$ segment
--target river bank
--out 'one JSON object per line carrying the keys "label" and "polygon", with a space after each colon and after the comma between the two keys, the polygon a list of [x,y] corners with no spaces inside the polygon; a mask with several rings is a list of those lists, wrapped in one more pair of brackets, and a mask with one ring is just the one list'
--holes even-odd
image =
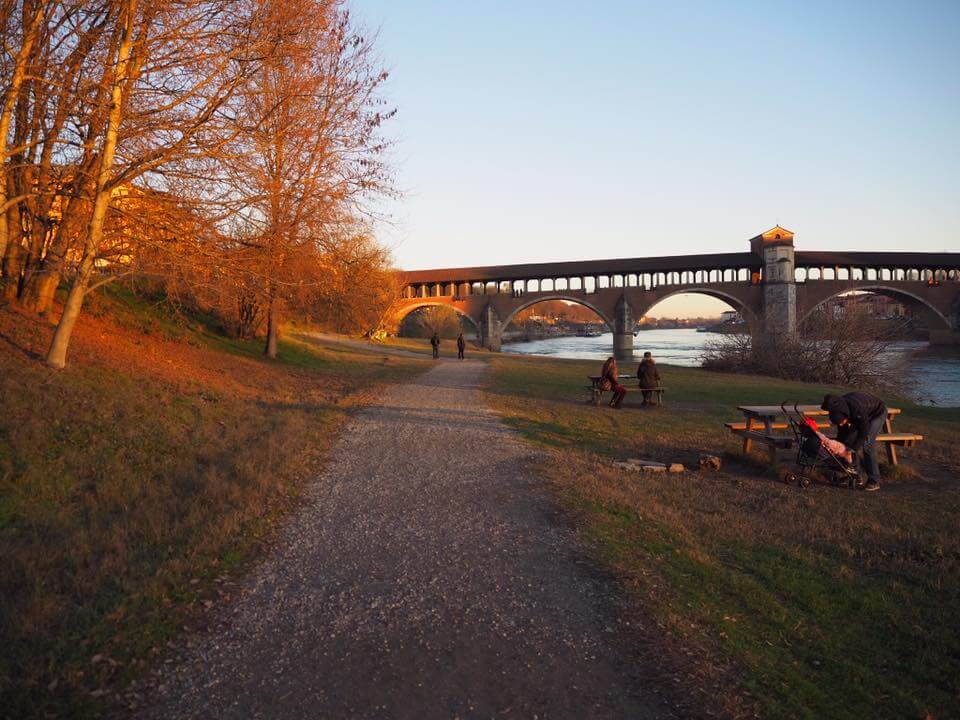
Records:
{"label": "river bank", "polygon": [[[924,341],[904,341],[894,344],[891,362],[902,362],[915,383],[915,398],[921,402],[949,407],[960,407],[960,350],[950,347],[932,347]],[[635,354],[638,358],[647,350],[661,363],[689,367],[700,367],[705,348],[719,336],[711,333],[702,333],[692,329],[647,330],[638,334],[634,341]],[[608,332],[595,337],[558,337],[519,343],[504,344],[502,350],[506,353],[574,359],[595,359],[601,361],[612,353],[612,334]]]}

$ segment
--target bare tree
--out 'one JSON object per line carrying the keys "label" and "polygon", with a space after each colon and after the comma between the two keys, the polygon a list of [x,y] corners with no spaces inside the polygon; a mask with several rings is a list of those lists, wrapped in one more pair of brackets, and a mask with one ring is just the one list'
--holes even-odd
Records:
{"label": "bare tree", "polygon": [[[14,115],[14,109],[20,97],[30,60],[45,16],[53,3],[27,0],[21,4],[16,2],[5,2],[2,9],[5,39],[17,37],[19,42],[12,61],[5,70],[9,70],[0,117],[0,161],[4,168],[4,177],[0,182],[0,255],[6,267],[7,250],[10,245],[12,210],[22,199],[16,192],[17,188],[13,184],[6,166],[11,155],[19,151],[15,144],[11,148],[10,131]],[[14,20],[18,4],[22,19],[19,24]],[[25,134],[22,121],[18,127],[18,136]],[[10,190],[14,191],[12,198]]]}
{"label": "bare tree", "polygon": [[168,289],[235,316],[236,333],[250,337],[264,321],[267,326],[266,354],[275,356],[280,315],[285,309],[342,328],[361,326],[392,298],[389,256],[372,241],[363,220],[367,198],[390,189],[379,125],[391,115],[377,94],[387,75],[379,70],[369,41],[358,32],[338,0],[0,0],[0,24],[8,53],[0,56],[4,82],[0,126],[3,176],[0,180],[0,254],[5,296],[51,318],[55,290],[65,278],[69,289],[46,360],[51,367],[64,368],[71,336],[88,291],[106,282],[129,275],[164,276]]}
{"label": "bare tree", "polygon": [[[163,184],[165,168],[217,150],[224,143],[227,130],[220,113],[243,82],[251,65],[256,63],[253,35],[254,22],[248,4],[226,0],[169,0],[140,6],[136,0],[118,0],[115,24],[104,67],[102,95],[108,111],[102,135],[93,142],[99,145],[91,202],[92,207],[78,264],[46,361],[52,368],[64,367],[69,341],[86,293],[93,285],[109,204],[117,190],[138,180]],[[95,118],[88,123],[91,131],[97,130]]]}
{"label": "bare tree", "polygon": [[262,277],[261,303],[267,324],[266,355],[275,358],[281,309],[303,296],[303,285],[320,285],[326,277],[314,271],[330,264],[341,242],[351,243],[356,213],[363,198],[388,187],[388,178],[380,156],[385,148],[377,133],[381,122],[393,113],[380,113],[376,92],[387,74],[376,69],[370,43],[353,29],[348,15],[332,0],[267,0],[262,3],[261,27],[273,50],[246,87],[239,114],[243,129],[229,158],[223,178],[227,197],[234,199],[255,240],[249,245],[258,251],[253,262]]}
{"label": "bare tree", "polygon": [[825,383],[883,391],[903,391],[907,389],[904,375],[893,351],[893,344],[902,338],[905,328],[900,322],[875,319],[861,309],[852,308],[840,313],[828,305],[811,315],[803,324],[795,338],[767,338],[741,334],[726,334],[707,346],[703,358],[703,367],[720,371],[756,373],[809,382]]}

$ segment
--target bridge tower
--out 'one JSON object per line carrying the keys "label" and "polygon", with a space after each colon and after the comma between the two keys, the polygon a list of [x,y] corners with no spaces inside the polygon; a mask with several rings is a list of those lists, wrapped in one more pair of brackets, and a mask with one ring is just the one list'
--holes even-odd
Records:
{"label": "bridge tower", "polygon": [[797,307],[795,273],[794,233],[778,225],[750,240],[752,252],[760,257],[762,264],[763,304],[763,332],[769,337],[788,337],[794,335],[797,329]]}

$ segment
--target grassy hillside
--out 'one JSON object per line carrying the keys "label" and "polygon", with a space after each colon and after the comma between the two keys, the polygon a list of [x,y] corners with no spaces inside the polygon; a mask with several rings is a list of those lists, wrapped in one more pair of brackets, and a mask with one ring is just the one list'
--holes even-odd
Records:
{"label": "grassy hillside", "polygon": [[[922,444],[903,451],[904,464],[895,470],[885,466],[881,493],[852,492],[821,485],[802,490],[779,483],[762,453],[747,459],[721,423],[738,419],[736,405],[818,401],[829,388],[748,376],[731,376],[684,368],[661,368],[669,404],[653,411],[637,408],[638,396],[632,393],[621,411],[584,404],[585,374],[598,372],[598,363],[530,358],[496,358],[487,397],[511,426],[554,452],[540,467],[597,560],[615,574],[634,611],[635,648],[654,648],[666,682],[679,682],[707,706],[726,716],[777,718],[911,718],[960,716],[960,488],[955,476],[960,464],[960,410],[924,408],[896,398],[889,400],[904,410],[896,425],[927,436]],[[693,468],[701,451],[722,455],[725,464],[721,473],[639,474],[614,467],[613,458],[633,457],[682,462]]]}
{"label": "grassy hillside", "polygon": [[319,471],[325,451],[347,414],[381,384],[401,380],[429,367],[422,361],[292,341],[282,343],[278,361],[262,360],[259,344],[235,342],[211,331],[209,318],[175,318],[152,303],[120,289],[98,298],[78,325],[67,371],[51,372],[40,361],[53,329],[12,309],[0,309],[0,586],[0,717],[95,716],[109,699],[206,601],[228,591],[226,581],[269,534],[273,521],[294,506],[303,483]]}

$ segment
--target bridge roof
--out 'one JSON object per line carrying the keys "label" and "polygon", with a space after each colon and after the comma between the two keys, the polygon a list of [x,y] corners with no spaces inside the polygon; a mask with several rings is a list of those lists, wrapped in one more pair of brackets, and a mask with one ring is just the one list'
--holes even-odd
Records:
{"label": "bridge roof", "polygon": [[795,251],[795,263],[799,266],[821,266],[888,267],[938,269],[960,268],[960,253],[884,252]]}
{"label": "bridge roof", "polygon": [[408,271],[401,274],[405,284],[428,282],[505,281],[513,280],[586,276],[594,275],[703,270],[738,268],[760,268],[760,259],[751,252],[742,252],[679,256],[540,263]]}

